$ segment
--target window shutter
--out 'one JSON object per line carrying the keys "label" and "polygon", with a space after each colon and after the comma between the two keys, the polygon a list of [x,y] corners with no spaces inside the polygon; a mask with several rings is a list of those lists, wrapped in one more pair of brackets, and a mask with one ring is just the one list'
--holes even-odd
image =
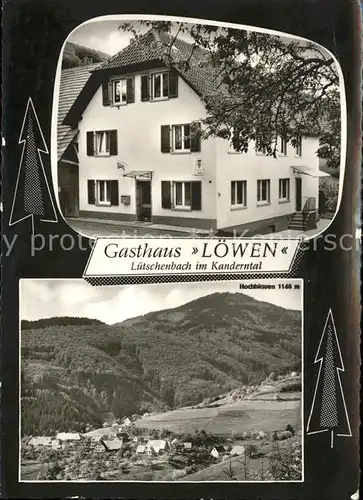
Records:
{"label": "window shutter", "polygon": [[89,180],[87,181],[88,197],[88,204],[94,205],[95,203],[95,181],[93,180]]}
{"label": "window shutter", "polygon": [[171,70],[169,73],[169,96],[170,98],[174,98],[178,97],[178,75],[176,71],[175,70]]}
{"label": "window shutter", "polygon": [[201,197],[201,181],[192,181],[191,184],[191,191],[192,195],[191,208],[193,210],[201,210],[202,206],[201,207],[202,202]]}
{"label": "window shutter", "polygon": [[128,77],[126,81],[126,99],[127,103],[131,103],[135,102],[134,91],[134,77]]}
{"label": "window shutter", "polygon": [[112,130],[108,133],[110,133],[110,155],[116,155],[118,154],[117,139],[117,130]]}
{"label": "window shutter", "polygon": [[170,209],[172,205],[171,200],[171,182],[169,181],[162,181],[161,184],[161,204],[162,208],[169,209]]}
{"label": "window shutter", "polygon": [[110,195],[111,206],[119,205],[119,195],[118,184],[118,180],[112,180],[111,182],[110,180],[111,186],[111,197]]}
{"label": "window shutter", "polygon": [[142,75],[141,78],[141,101],[148,101],[150,100],[149,91],[149,76],[147,75]]}
{"label": "window shutter", "polygon": [[107,81],[102,84],[102,102],[103,106],[109,106],[110,104],[111,96],[110,87],[110,83]]}
{"label": "window shutter", "polygon": [[94,133],[93,131],[89,131],[88,133],[87,131],[87,156],[94,156]]}
{"label": "window shutter", "polygon": [[200,137],[201,131],[201,127],[200,123],[196,123],[198,124],[193,124],[191,127],[191,151],[194,152],[200,152],[201,150],[201,135]]}
{"label": "window shutter", "polygon": [[161,152],[165,153],[169,153],[170,151],[170,125],[162,125],[161,128]]}

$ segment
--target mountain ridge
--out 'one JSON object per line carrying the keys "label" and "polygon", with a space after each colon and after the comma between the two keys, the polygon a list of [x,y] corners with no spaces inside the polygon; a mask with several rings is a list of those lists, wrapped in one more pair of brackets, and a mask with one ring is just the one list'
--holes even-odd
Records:
{"label": "mountain ridge", "polygon": [[259,383],[271,373],[285,373],[301,369],[301,312],[286,309],[254,299],[241,293],[232,294],[225,292],[210,294],[174,308],[156,311],[112,325],[92,322],[88,324],[48,324],[41,328],[27,328],[22,331],[22,401],[25,418],[21,420],[26,434],[53,429],[65,430],[71,427],[82,430],[87,423],[98,425],[106,415],[122,416],[150,411],[159,411],[195,404],[244,384]]}

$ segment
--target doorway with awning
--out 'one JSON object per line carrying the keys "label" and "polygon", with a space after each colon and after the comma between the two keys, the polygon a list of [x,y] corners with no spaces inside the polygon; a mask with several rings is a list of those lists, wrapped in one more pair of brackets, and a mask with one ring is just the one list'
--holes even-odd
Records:
{"label": "doorway with awning", "polygon": [[151,222],[152,218],[152,206],[151,193],[152,171],[140,170],[132,170],[134,171],[124,172],[123,177],[135,178],[136,205],[136,220],[142,222]]}

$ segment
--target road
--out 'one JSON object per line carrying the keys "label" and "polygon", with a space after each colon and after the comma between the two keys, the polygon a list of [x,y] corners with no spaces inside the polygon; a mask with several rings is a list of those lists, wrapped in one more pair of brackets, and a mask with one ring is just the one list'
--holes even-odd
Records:
{"label": "road", "polygon": [[68,219],[67,222],[72,228],[81,234],[88,237],[105,236],[109,236],[131,238],[164,238],[189,237],[188,233],[184,231],[169,230],[157,228],[153,228],[152,226],[148,225],[137,227],[127,224],[123,225],[122,223],[112,224],[113,223],[108,224],[104,222],[98,222],[92,221],[92,222],[74,219]]}

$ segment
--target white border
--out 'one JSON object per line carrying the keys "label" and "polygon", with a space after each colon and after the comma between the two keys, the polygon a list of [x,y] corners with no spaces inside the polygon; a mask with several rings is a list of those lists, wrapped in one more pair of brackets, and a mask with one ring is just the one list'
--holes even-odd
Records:
{"label": "white border", "polygon": [[[19,278],[19,343],[18,366],[19,387],[18,400],[18,409],[19,415],[18,426],[19,424],[18,435],[19,442],[18,449],[18,482],[28,484],[42,484],[44,483],[57,485],[61,483],[72,484],[105,484],[109,485],[116,484],[131,484],[135,483],[152,485],[157,484],[224,484],[229,483],[242,485],[247,484],[275,484],[298,483],[304,483],[305,479],[305,451],[304,447],[305,443],[304,412],[304,308],[304,280],[301,278],[262,278],[254,280],[249,279],[231,280],[222,280],[225,282],[236,283],[236,286],[242,282],[252,283],[258,281],[266,282],[267,280],[288,283],[292,282],[299,283],[300,287],[301,307],[301,381],[302,385],[301,396],[301,442],[302,480],[272,481],[184,481],[180,480],[170,481],[118,481],[110,480],[106,481],[86,480],[71,481],[67,480],[62,480],[58,481],[52,480],[22,480],[21,477],[21,373],[21,308],[22,301],[21,284],[24,281],[80,281],[84,282],[83,278],[68,278],[64,279],[60,278]],[[149,283],[152,285],[162,286],[171,283]],[[219,281],[207,281],[204,283],[210,283],[221,282]],[[197,281],[195,284],[203,282]],[[150,284],[143,284],[142,285],[147,286]],[[129,285],[133,287],[139,285]]]}
{"label": "white border", "polygon": [[60,84],[61,69],[64,49],[68,39],[71,35],[81,27],[99,21],[138,21],[142,20],[155,21],[169,21],[190,23],[223,27],[242,30],[251,31],[284,37],[288,37],[295,40],[309,42],[321,49],[331,56],[335,63],[339,77],[340,87],[341,115],[341,136],[340,153],[339,184],[338,199],[335,213],[328,226],[321,231],[312,236],[306,238],[307,241],[316,237],[325,232],[330,226],[334,220],[338,212],[340,207],[345,174],[346,162],[347,138],[347,111],[345,87],[343,73],[340,64],[333,53],[318,43],[302,37],[288,33],[241,24],[229,23],[203,19],[183,17],[159,15],[121,14],[123,15],[109,15],[96,17],[83,22],[70,32],[63,44],[60,53],[58,61],[54,83],[53,96],[53,102],[51,124],[51,167],[53,186],[59,211],[65,223],[80,235],[92,239],[96,239],[73,229],[68,223],[64,217],[59,204],[58,184],[57,180],[58,176],[57,165],[58,167],[57,148],[57,133],[58,111]]}

